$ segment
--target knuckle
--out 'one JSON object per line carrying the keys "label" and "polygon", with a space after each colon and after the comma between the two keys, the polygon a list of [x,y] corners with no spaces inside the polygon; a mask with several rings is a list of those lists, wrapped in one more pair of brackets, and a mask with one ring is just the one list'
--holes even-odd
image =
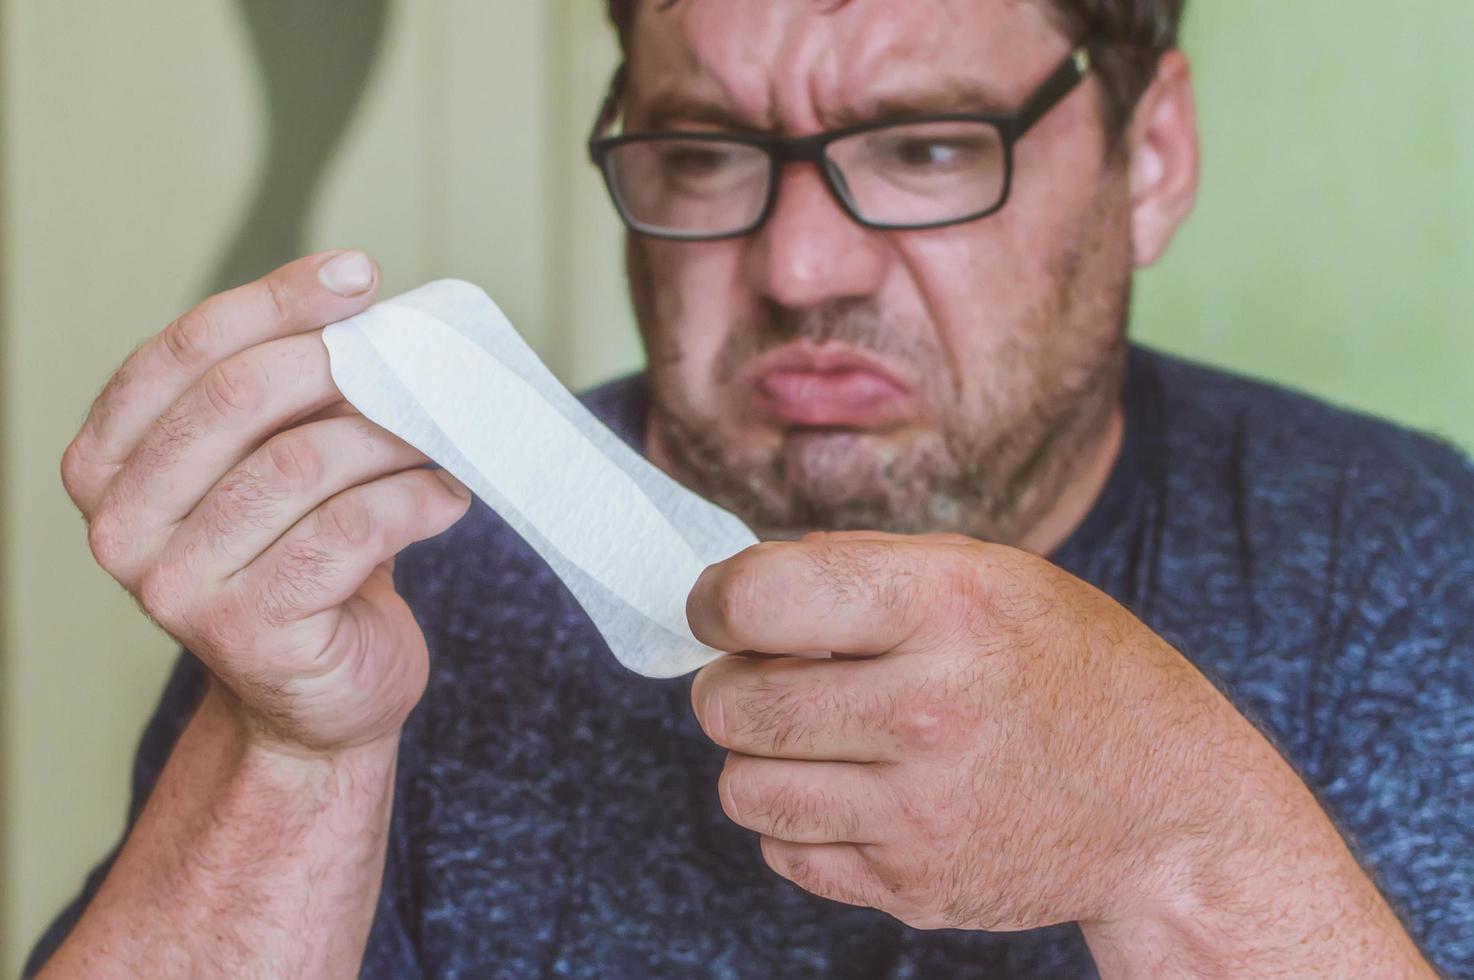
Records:
{"label": "knuckle", "polygon": [[727,713],[720,688],[703,695],[698,695],[696,713],[698,721],[708,738],[717,745],[727,745],[729,740],[727,725]]}
{"label": "knuckle", "polygon": [[160,339],[162,346],[179,367],[192,370],[202,367],[210,361],[218,333],[214,318],[209,314],[203,305],[187,312],[172,322],[161,332]]}
{"label": "knuckle", "polygon": [[927,752],[940,748],[947,740],[947,720],[933,703],[903,702],[897,705],[892,714],[891,729],[898,742],[905,748],[915,751]]}
{"label": "knuckle", "polygon": [[935,633],[942,638],[956,638],[975,643],[988,643],[997,639],[998,615],[989,578],[970,562],[945,562],[940,569],[939,586],[932,599],[934,615],[929,618]]}
{"label": "knuckle", "polygon": [[796,854],[787,856],[769,855],[767,859],[770,867],[802,889],[821,897],[838,897],[842,890],[839,884],[828,877],[820,874],[818,868],[809,860],[801,855]]}
{"label": "knuckle", "polygon": [[757,564],[739,557],[726,570],[719,580],[713,603],[713,611],[721,627],[729,633],[741,635],[760,613],[764,587],[763,576]]}
{"label": "knuckle", "polygon": [[228,586],[219,591],[212,602],[199,604],[190,626],[191,638],[203,648],[192,651],[202,655],[208,654],[216,661],[229,657],[229,651],[248,650],[260,640],[260,620],[249,615],[249,611],[240,601],[241,589],[237,586]]}
{"label": "knuckle", "polygon": [[951,754],[969,749],[977,737],[976,730],[982,714],[981,704],[975,702],[970,686],[972,678],[958,669],[948,668],[947,673],[937,673],[921,678],[909,688],[887,695],[876,712],[879,721],[904,751],[920,754]]}
{"label": "knuckle", "polygon": [[118,577],[127,551],[123,523],[114,509],[105,508],[95,515],[88,527],[88,540],[89,550],[100,567],[109,574]]}
{"label": "knuckle", "polygon": [[308,436],[300,430],[293,430],[275,437],[268,442],[266,448],[266,458],[277,475],[290,486],[302,488],[316,487],[322,479],[326,469],[324,456]]}
{"label": "knuckle", "polygon": [[292,301],[284,282],[278,275],[270,275],[261,280],[263,290],[277,320],[286,321],[291,319]]}
{"label": "knuckle", "polygon": [[813,861],[807,848],[784,845],[766,836],[762,841],[761,848],[765,862],[773,871],[786,878],[803,890],[820,897],[847,903],[877,906],[864,882],[851,870],[832,866],[832,862]]}
{"label": "knuckle", "polygon": [[361,501],[348,497],[328,501],[318,508],[314,521],[314,539],[328,552],[359,549],[373,543],[375,523],[370,509]]}
{"label": "knuckle", "polygon": [[1047,621],[1057,613],[1057,605],[1053,591],[1046,582],[1041,579],[1036,568],[1021,564],[1013,566],[991,593],[994,605],[1010,622],[1019,625]]}
{"label": "knuckle", "polygon": [[446,484],[428,470],[416,470],[407,474],[405,478],[397,483],[396,489],[405,499],[395,502],[402,506],[402,510],[397,509],[393,512],[415,515],[422,524],[433,521],[439,515],[444,513],[447,500],[451,499]]}
{"label": "knuckle", "polygon": [[718,796],[724,812],[732,821],[741,824],[745,814],[751,813],[754,800],[751,796],[751,780],[745,779],[740,771],[742,764],[739,760],[729,754],[727,762],[718,780]]}
{"label": "knuckle", "polygon": [[187,596],[167,567],[160,565],[149,569],[141,578],[137,592],[137,599],[144,612],[167,631],[174,633],[181,632],[185,622],[184,610],[187,604]]}
{"label": "knuckle", "polygon": [[79,436],[68,445],[61,458],[60,467],[60,474],[63,487],[73,501],[78,503],[85,496],[89,473],[89,469],[84,452],[79,445],[81,437]]}
{"label": "knuckle", "polygon": [[945,560],[937,563],[938,587],[933,593],[939,601],[970,600],[977,596],[981,585],[977,571],[968,561]]}
{"label": "knuckle", "polygon": [[924,862],[921,867],[906,867],[910,862],[902,863],[873,857],[867,862],[870,872],[878,887],[888,899],[887,904],[911,905],[910,900],[923,890],[919,884],[919,879],[925,875]]}
{"label": "knuckle", "polygon": [[208,371],[202,381],[202,391],[210,407],[221,416],[247,415],[254,413],[263,406],[267,392],[263,372],[249,357],[233,359],[217,364]]}
{"label": "knuckle", "polygon": [[775,872],[787,878],[800,888],[813,894],[823,895],[824,891],[816,880],[810,862],[799,856],[781,856],[770,852],[768,848],[764,847],[765,862]]}

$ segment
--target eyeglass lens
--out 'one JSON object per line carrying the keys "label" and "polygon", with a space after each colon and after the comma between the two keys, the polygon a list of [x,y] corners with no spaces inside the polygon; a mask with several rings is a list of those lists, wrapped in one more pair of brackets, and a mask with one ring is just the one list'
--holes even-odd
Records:
{"label": "eyeglass lens", "polygon": [[[872,224],[904,227],[944,223],[987,212],[1001,202],[1007,183],[1006,145],[1000,131],[990,123],[968,120],[915,122],[862,131],[827,144],[824,161],[832,183],[859,217]],[[758,221],[768,200],[773,173],[772,159],[765,149],[741,142],[665,137],[617,145],[608,156],[607,167],[614,192],[627,217],[639,229],[653,233],[695,237],[733,234],[749,229]]]}

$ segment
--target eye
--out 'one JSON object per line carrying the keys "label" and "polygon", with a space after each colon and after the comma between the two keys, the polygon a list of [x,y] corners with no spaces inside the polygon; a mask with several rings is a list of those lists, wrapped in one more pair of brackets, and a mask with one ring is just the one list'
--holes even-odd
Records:
{"label": "eye", "polygon": [[964,138],[938,139],[905,138],[895,140],[886,154],[903,167],[915,169],[949,169],[969,164],[985,154],[979,140]]}
{"label": "eye", "polygon": [[663,168],[672,177],[692,179],[717,175],[732,165],[734,154],[726,148],[715,146],[704,147],[692,144],[666,149],[663,158]]}

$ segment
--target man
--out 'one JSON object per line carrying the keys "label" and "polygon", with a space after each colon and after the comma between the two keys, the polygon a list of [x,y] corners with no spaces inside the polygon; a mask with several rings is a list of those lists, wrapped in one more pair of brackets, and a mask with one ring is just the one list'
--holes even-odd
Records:
{"label": "man", "polygon": [[628,57],[593,149],[631,231],[627,259],[650,370],[591,396],[594,408],[662,467],[742,516],[770,541],[706,572],[687,606],[696,636],[732,653],[687,683],[653,683],[622,672],[549,571],[482,506],[424,459],[338,402],[317,329],[371,303],[378,270],[356,251],[310,257],[199,306],[141,347],[100,396],[62,467],[101,563],[189,650],[143,740],[131,833],[37,950],[43,975],[478,976],[1425,976],[1474,964],[1474,659],[1474,472],[1460,456],[1417,435],[1125,345],[1131,270],[1161,256],[1195,197],[1197,149],[1187,61],[1174,47],[1179,0],[615,0],[612,9]]}

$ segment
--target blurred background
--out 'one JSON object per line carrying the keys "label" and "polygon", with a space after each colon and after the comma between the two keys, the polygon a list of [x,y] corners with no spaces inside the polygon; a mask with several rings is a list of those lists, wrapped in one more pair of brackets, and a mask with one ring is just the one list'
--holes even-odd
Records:
{"label": "blurred background", "polygon": [[[616,55],[598,0],[0,0],[0,588],[0,971],[13,976],[31,942],[121,830],[132,748],[173,657],[172,646],[89,559],[84,529],[59,485],[57,461],[100,385],[134,345],[209,292],[253,277],[296,254],[337,246],[363,246],[383,263],[387,294],[450,275],[484,285],[566,383],[582,387],[640,365],[620,267],[621,232],[581,146]],[[1465,0],[1190,0],[1185,45],[1196,67],[1206,162],[1201,206],[1165,263],[1142,276],[1133,330],[1139,341],[1290,385],[1474,446],[1474,58],[1474,5]]]}

